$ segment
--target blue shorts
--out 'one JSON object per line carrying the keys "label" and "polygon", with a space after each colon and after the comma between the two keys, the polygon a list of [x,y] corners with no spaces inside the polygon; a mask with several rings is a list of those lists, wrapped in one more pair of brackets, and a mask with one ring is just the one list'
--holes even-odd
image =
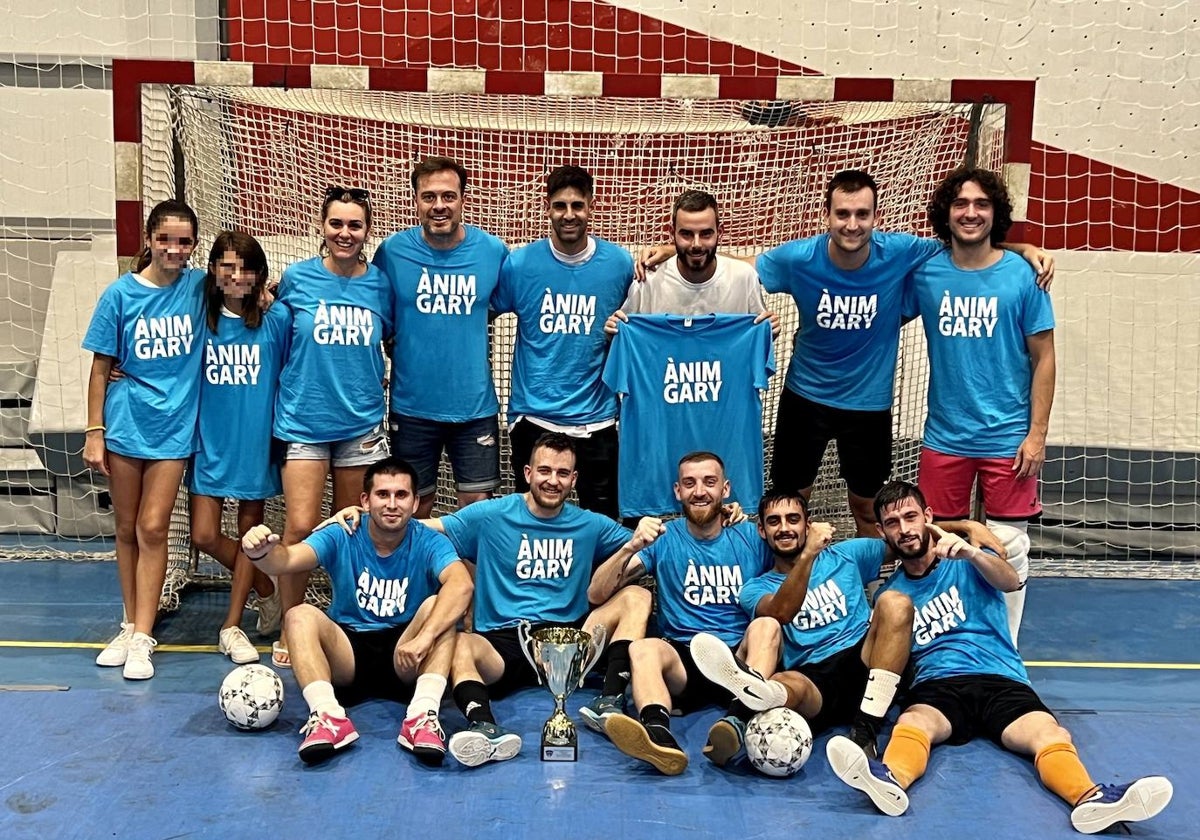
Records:
{"label": "blue shorts", "polygon": [[457,491],[474,493],[493,492],[500,487],[499,426],[497,416],[491,416],[459,423],[450,423],[394,414],[390,415],[389,428],[392,454],[410,463],[418,473],[418,494],[424,498],[436,492],[439,465],[443,449],[449,457]]}

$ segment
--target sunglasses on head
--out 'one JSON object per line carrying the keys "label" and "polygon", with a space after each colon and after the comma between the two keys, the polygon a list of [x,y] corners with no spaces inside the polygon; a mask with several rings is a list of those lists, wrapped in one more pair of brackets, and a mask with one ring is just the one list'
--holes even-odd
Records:
{"label": "sunglasses on head", "polygon": [[348,188],[340,186],[332,185],[326,189],[325,195],[326,199],[342,199],[343,196],[348,196],[351,201],[358,201],[365,202],[370,200],[370,193],[368,189],[354,188]]}

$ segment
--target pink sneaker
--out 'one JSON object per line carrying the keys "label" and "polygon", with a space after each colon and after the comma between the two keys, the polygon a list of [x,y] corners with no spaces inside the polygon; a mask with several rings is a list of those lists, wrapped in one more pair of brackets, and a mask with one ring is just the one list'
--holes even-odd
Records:
{"label": "pink sneaker", "polygon": [[441,726],[436,712],[426,712],[413,717],[406,718],[403,722],[397,741],[401,746],[413,752],[419,761],[430,766],[440,766],[443,762],[446,751],[446,736]]}
{"label": "pink sneaker", "polygon": [[314,764],[328,759],[337,751],[353,743],[359,736],[351,721],[347,718],[335,717],[326,713],[312,713],[300,733],[306,735],[298,750],[299,757],[306,763]]}

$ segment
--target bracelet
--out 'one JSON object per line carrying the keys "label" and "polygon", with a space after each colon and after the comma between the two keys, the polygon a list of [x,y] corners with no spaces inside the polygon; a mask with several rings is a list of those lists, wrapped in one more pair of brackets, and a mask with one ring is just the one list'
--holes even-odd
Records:
{"label": "bracelet", "polygon": [[106,426],[102,424],[87,426],[84,430],[84,434],[89,433],[95,431],[106,431]]}

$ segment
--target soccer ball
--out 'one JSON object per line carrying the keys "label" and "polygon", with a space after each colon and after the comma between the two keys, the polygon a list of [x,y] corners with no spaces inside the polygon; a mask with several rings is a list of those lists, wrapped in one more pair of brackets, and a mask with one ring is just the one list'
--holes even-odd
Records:
{"label": "soccer ball", "polygon": [[787,708],[779,707],[757,714],[747,724],[745,736],[745,748],[751,765],[763,774],[774,777],[786,777],[794,775],[804,766],[811,753],[813,740],[811,730],[807,722],[799,713]]}
{"label": "soccer ball", "polygon": [[283,705],[284,689],[282,681],[274,671],[261,664],[246,664],[233,669],[223,680],[219,693],[219,705],[227,720],[238,729],[255,730],[269,727],[277,718]]}

